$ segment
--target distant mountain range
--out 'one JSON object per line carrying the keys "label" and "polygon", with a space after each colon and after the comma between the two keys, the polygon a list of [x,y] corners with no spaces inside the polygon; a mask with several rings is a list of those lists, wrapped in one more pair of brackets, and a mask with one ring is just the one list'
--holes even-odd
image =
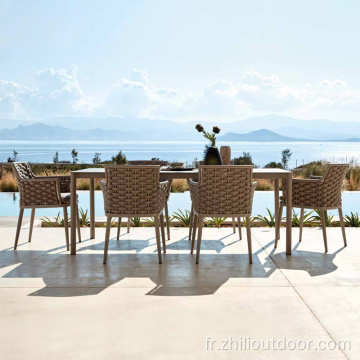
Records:
{"label": "distant mountain range", "polygon": [[[121,141],[125,140],[132,141],[140,140],[161,141],[189,140],[194,141],[203,139],[194,128],[197,122],[177,122],[168,120],[142,119],[133,117],[117,118],[71,117],[57,117],[40,121],[27,121],[0,119],[0,140],[96,140]],[[222,128],[219,141],[330,141],[359,141],[360,135],[360,122],[333,122],[326,120],[303,120],[277,115],[267,115],[260,117],[255,117],[231,123],[216,123],[198,120],[207,130],[211,130],[214,125],[218,125]]]}
{"label": "distant mountain range", "polygon": [[[4,129],[0,130],[0,140],[15,140],[42,141],[46,140],[61,141],[77,140],[92,141],[112,141],[147,140],[151,139],[156,140],[179,140],[181,137],[178,133],[176,137],[172,137],[168,134],[166,138],[157,137],[155,132],[150,135],[146,133],[131,131],[107,130],[98,129],[86,130],[74,130],[58,126],[53,126],[40,123],[36,123],[27,126],[21,125],[14,129]],[[240,134],[231,132],[218,137],[218,140],[222,142],[231,142],[235,141],[242,142],[289,142],[312,141],[317,140],[295,138],[284,136],[270,130],[262,129],[243,134]],[[345,141],[360,142],[359,137],[339,140],[319,140],[322,141]],[[196,140],[203,139],[198,135]],[[187,137],[185,140],[189,140]]]}
{"label": "distant mountain range", "polygon": [[307,139],[303,139],[295,138],[284,136],[269,130],[261,129],[262,130],[253,131],[249,133],[244,134],[232,133],[233,132],[218,137],[218,141],[244,141],[265,142],[279,142],[306,141],[310,141]]}
{"label": "distant mountain range", "polygon": [[287,137],[266,129],[259,130],[244,134],[230,133],[223,135],[218,138],[219,141],[235,141],[239,142],[243,141],[254,142],[299,142],[320,141],[328,142],[332,141],[355,142],[359,142],[360,138],[353,138],[338,140],[315,140]]}

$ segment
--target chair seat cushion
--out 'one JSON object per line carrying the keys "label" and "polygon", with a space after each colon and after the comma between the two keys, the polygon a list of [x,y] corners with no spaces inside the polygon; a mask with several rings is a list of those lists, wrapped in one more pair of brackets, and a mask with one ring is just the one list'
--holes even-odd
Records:
{"label": "chair seat cushion", "polygon": [[[71,200],[71,194],[69,193],[61,193],[61,197],[63,205],[64,204],[70,204]],[[76,197],[78,201],[78,194],[76,194]]]}

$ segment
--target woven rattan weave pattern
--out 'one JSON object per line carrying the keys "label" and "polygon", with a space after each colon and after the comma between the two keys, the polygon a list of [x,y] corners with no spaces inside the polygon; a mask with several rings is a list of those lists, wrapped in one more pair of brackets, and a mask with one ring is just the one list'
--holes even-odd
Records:
{"label": "woven rattan weave pattern", "polygon": [[130,165],[124,165],[114,166],[105,166],[106,179],[106,183],[101,182],[101,186],[104,196],[104,206],[106,215],[116,214],[117,215],[129,215],[134,216],[138,215],[155,214],[162,212],[170,190],[170,184],[168,181],[159,183],[160,167],[151,165],[146,166]]}
{"label": "woven rattan weave pattern", "polygon": [[[323,177],[319,179],[292,179],[292,207],[302,207],[318,209],[323,208],[336,208],[341,207],[342,201],[341,192],[344,178],[349,168],[349,164],[329,164],[326,169]],[[282,185],[283,194],[282,201],[286,207],[286,181],[283,181],[283,187]]]}
{"label": "woven rattan weave pattern", "polygon": [[35,206],[39,205],[44,206],[52,206],[61,204],[61,198],[60,193],[70,193],[70,176],[35,176],[28,162],[13,162],[12,165],[13,172],[17,180],[20,194],[20,206]]}
{"label": "woven rattan weave pattern", "polygon": [[252,176],[253,166],[199,166],[199,184],[189,180],[191,197],[195,211],[204,215],[221,214],[224,216],[231,216],[240,214],[244,216],[250,215],[252,210],[252,205],[255,186],[252,182]]}
{"label": "woven rattan weave pattern", "polygon": [[164,166],[168,165],[168,163],[167,161],[157,160],[131,160],[133,161],[128,161],[128,165],[138,165],[142,166],[149,165],[155,165]]}

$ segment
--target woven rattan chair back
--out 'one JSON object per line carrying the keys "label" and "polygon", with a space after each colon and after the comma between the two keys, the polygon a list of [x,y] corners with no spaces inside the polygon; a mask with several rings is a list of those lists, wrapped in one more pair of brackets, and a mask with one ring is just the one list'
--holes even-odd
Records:
{"label": "woven rattan chair back", "polygon": [[[293,207],[300,207],[317,209],[336,208],[341,207],[342,201],[342,189],[343,181],[349,168],[349,164],[329,164],[326,168],[323,177],[317,180],[301,180],[293,179],[293,190],[292,203]],[[283,190],[283,202],[286,206],[286,194],[287,186],[286,181],[283,181],[282,192]]]}
{"label": "woven rattan chair back", "polygon": [[60,205],[61,201],[61,197],[59,189],[55,181],[53,180],[49,182],[45,181],[29,181],[36,178],[30,167],[28,163],[23,163],[14,162],[12,165],[13,172],[17,180],[19,190],[20,198],[20,207],[56,206]]}
{"label": "woven rattan chair back", "polygon": [[341,206],[342,198],[341,194],[342,190],[343,182],[345,178],[346,174],[349,169],[349,164],[329,164],[326,169],[322,179],[323,186],[322,193],[323,200],[324,206],[329,207]]}
{"label": "woven rattan chair back", "polygon": [[105,211],[107,214],[126,215],[142,215],[159,213],[162,209],[165,200],[162,198],[162,194],[159,190],[159,182],[160,166],[140,166],[122,165],[118,166],[110,165],[105,167],[106,179],[106,196],[104,196]]}
{"label": "woven rattan chair back", "polygon": [[254,191],[254,187],[252,182],[253,166],[235,166],[231,165],[213,166],[208,166],[199,166],[199,191],[196,199],[193,199],[195,210],[203,215],[219,214],[223,214],[227,216],[242,214],[242,215],[251,214]]}
{"label": "woven rattan chair back", "polygon": [[18,181],[22,180],[26,180],[35,178],[35,176],[30,167],[29,163],[25,162],[14,162],[10,165],[12,165],[12,169],[15,176],[17,180]]}
{"label": "woven rattan chair back", "polygon": [[139,166],[152,165],[164,166],[168,165],[168,163],[167,161],[157,160],[131,160],[133,161],[128,161],[128,165],[135,165]]}

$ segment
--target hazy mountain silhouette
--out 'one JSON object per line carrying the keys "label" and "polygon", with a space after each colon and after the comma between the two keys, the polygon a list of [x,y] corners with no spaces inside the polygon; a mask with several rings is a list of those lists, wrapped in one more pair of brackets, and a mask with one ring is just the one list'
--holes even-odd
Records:
{"label": "hazy mountain silhouette", "polygon": [[[334,122],[320,119],[310,120],[302,120],[279,115],[270,114],[265,116],[249,118],[244,120],[230,123],[221,123],[206,121],[177,122],[169,120],[164,120],[129,117],[122,118],[112,117],[107,118],[85,117],[73,117],[65,116],[52,118],[39,121],[28,121],[0,119],[0,129],[8,129],[0,131],[1,139],[27,140],[49,138],[55,140],[71,139],[84,140],[201,140],[202,138],[194,128],[196,123],[200,122],[209,132],[214,125],[220,125],[222,136],[228,133],[247,134],[264,129],[274,132],[278,135],[277,140],[271,141],[299,141],[295,139],[319,140],[323,141],[336,140],[343,140],[360,137],[360,122]],[[293,140],[280,139],[280,135]],[[40,124],[47,127],[40,128]],[[259,136],[253,133],[252,137]],[[9,131],[16,129],[16,132]]]}

